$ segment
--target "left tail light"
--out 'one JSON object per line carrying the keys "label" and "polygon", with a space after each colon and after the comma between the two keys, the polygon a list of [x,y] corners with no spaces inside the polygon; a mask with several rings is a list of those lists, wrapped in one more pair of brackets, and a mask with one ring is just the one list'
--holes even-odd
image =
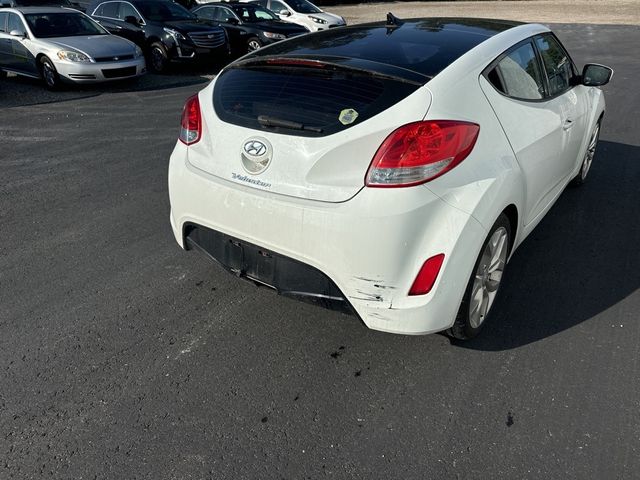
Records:
{"label": "left tail light", "polygon": [[179,138],[181,142],[187,145],[192,145],[200,140],[202,131],[202,126],[201,113],[198,96],[197,94],[187,99],[182,113],[181,124],[181,128]]}

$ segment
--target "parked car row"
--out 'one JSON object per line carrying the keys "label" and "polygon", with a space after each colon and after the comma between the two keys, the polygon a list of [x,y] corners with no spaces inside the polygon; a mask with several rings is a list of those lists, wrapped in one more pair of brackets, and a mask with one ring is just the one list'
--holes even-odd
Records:
{"label": "parked car row", "polygon": [[[232,59],[272,43],[301,35],[311,31],[346,24],[341,17],[329,16],[305,0],[287,0],[287,4],[273,0],[262,2],[232,2],[195,5],[192,11],[170,0],[98,0],[91,3],[84,14],[69,0],[0,0],[13,3],[11,8],[0,8],[0,79],[10,72],[41,79],[49,89],[56,89],[63,83],[88,83],[139,77],[149,69],[158,73],[165,72],[171,63],[198,62],[210,65],[222,65]],[[304,11],[315,12],[313,18],[299,19]],[[278,15],[265,6],[281,9]],[[307,24],[321,21],[316,27]],[[24,6],[37,3],[41,6]]]}

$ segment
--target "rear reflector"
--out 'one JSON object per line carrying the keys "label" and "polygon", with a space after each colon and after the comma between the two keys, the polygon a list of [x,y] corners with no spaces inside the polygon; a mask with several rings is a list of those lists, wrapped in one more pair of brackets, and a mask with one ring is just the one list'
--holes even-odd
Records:
{"label": "rear reflector", "polygon": [[412,123],[402,126],[390,134],[380,146],[373,159],[366,176],[365,184],[370,187],[403,187],[421,184],[434,179],[450,170],[463,161],[471,152],[477,139],[480,127],[476,124],[467,122],[443,120],[431,120]]}
{"label": "rear reflector", "polygon": [[441,267],[445,256],[444,254],[438,254],[425,261],[418,274],[409,292],[409,296],[423,295],[429,293],[432,289]]}
{"label": "rear reflector", "polygon": [[187,99],[182,113],[181,124],[181,128],[179,138],[180,141],[187,145],[190,145],[198,142],[201,136],[201,114],[198,96],[197,94]]}

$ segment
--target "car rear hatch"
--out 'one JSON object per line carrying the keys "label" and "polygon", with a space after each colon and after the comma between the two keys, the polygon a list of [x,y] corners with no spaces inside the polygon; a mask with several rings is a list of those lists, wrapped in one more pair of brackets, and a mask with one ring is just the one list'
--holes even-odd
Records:
{"label": "car rear hatch", "polygon": [[[189,160],[192,165],[218,177],[250,187],[301,198],[330,202],[345,202],[363,188],[366,172],[376,151],[388,134],[401,125],[423,119],[431,101],[428,89],[422,87],[430,78],[405,69],[363,60],[338,58],[322,59],[317,57],[311,58],[272,57],[244,60],[225,69],[214,82],[212,104],[201,97],[204,127],[203,140],[190,148]],[[255,167],[252,162],[257,156],[264,163]]]}

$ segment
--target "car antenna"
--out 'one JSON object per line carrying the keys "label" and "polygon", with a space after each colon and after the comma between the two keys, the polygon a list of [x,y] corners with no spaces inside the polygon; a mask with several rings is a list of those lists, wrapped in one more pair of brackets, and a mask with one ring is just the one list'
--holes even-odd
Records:
{"label": "car antenna", "polygon": [[387,15],[386,22],[387,34],[391,34],[396,29],[400,27],[404,22],[395,16],[390,12],[388,12]]}

